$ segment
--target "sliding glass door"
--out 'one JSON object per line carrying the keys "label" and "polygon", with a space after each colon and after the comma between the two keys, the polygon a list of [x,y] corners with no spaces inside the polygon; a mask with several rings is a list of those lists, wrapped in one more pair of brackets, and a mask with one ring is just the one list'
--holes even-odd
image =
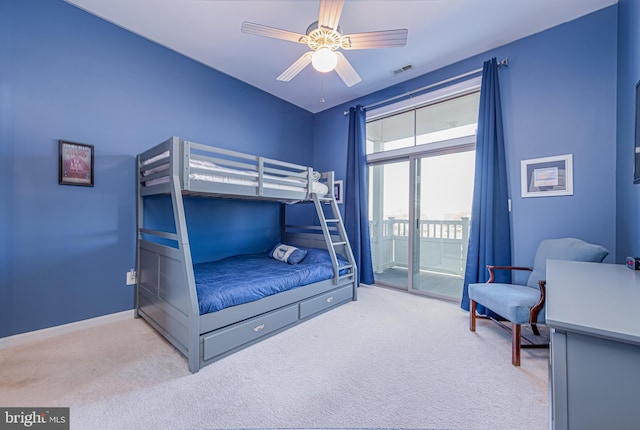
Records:
{"label": "sliding glass door", "polygon": [[432,103],[410,110],[381,116],[367,123],[367,136],[369,172],[369,209],[372,255],[376,284],[384,285],[453,300],[461,299],[468,242],[475,161],[475,133],[480,92],[474,90],[448,98],[438,98]]}
{"label": "sliding glass door", "polygon": [[457,299],[461,297],[466,259],[473,188],[474,159],[475,150],[448,154],[417,158],[412,159],[415,171],[414,186],[414,227],[412,246],[413,253],[412,280],[409,284],[410,289],[448,298]]}
{"label": "sliding glass door", "polygon": [[410,169],[409,161],[387,163],[370,167],[369,199],[370,229],[373,265],[376,281],[379,280],[388,285],[406,289],[409,283],[408,273],[409,265],[409,242],[410,184],[408,180]]}
{"label": "sliding glass door", "polygon": [[412,157],[406,161],[386,163],[370,167],[369,207],[372,256],[376,282],[380,284],[452,299],[460,298],[465,269],[473,185],[474,150],[426,157]]}

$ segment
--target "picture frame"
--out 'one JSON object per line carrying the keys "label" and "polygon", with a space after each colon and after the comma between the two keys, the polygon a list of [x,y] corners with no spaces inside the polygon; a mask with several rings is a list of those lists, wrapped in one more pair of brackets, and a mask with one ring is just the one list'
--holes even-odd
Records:
{"label": "picture frame", "polygon": [[563,155],[524,160],[521,161],[521,194],[523,198],[534,197],[564,196],[573,195],[573,167],[572,154],[567,154]]}
{"label": "picture frame", "polygon": [[86,186],[90,187],[94,187],[94,146],[87,144],[60,140],[58,141],[59,177],[59,184],[64,185]]}
{"label": "picture frame", "polygon": [[635,86],[635,132],[634,155],[634,177],[633,184],[640,184],[640,79]]}
{"label": "picture frame", "polygon": [[335,180],[334,183],[334,194],[336,201],[338,204],[342,204],[344,202],[343,193],[343,180]]}

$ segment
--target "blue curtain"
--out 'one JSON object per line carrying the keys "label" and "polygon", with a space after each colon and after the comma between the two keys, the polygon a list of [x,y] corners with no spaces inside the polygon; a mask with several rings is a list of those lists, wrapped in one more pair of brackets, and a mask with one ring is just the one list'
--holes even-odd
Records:
{"label": "blue curtain", "polygon": [[[474,190],[466,267],[461,308],[469,310],[468,284],[486,282],[489,276],[486,265],[511,265],[511,243],[506,164],[497,62],[494,58],[484,63],[481,88],[479,116],[477,132]],[[511,271],[497,271],[495,282],[506,283],[511,282]],[[477,313],[495,315],[483,307],[478,305]]]}
{"label": "blue curtain", "polygon": [[373,284],[374,279],[370,244],[368,210],[368,171],[366,161],[366,115],[364,107],[358,105],[349,109],[349,120],[347,166],[346,179],[344,184],[345,226],[356,262],[358,278],[358,283]]}

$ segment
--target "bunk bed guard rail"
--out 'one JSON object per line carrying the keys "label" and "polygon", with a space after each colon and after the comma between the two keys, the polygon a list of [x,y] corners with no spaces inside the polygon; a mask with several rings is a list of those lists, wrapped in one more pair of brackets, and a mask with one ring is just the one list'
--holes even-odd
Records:
{"label": "bunk bed guard rail", "polygon": [[140,155],[138,167],[142,196],[165,193],[170,193],[170,176],[177,176],[180,180],[181,190],[188,194],[205,193],[209,195],[213,194],[243,196],[251,198],[261,198],[285,201],[311,200],[313,194],[327,195],[333,188],[333,178],[321,182],[321,176],[310,167],[183,140],[177,137],[173,137]]}

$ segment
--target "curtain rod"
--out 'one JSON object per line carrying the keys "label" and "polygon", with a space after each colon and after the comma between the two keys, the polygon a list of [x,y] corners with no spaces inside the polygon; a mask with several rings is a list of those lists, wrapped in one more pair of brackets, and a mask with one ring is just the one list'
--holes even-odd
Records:
{"label": "curtain rod", "polygon": [[[374,103],[370,105],[364,106],[365,109],[370,109],[390,102],[399,99],[412,96],[425,91],[431,88],[478,73],[483,71],[483,68],[479,68],[468,72],[463,73],[459,75],[436,82],[414,90]],[[498,67],[508,67],[508,57],[505,58],[497,63]],[[348,111],[344,111],[344,115],[346,116],[350,113]]]}

